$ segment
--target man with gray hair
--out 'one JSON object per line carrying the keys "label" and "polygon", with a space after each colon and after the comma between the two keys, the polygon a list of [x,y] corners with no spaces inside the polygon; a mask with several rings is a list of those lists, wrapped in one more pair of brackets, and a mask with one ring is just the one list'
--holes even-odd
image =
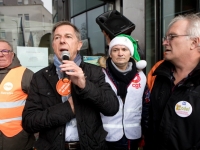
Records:
{"label": "man with gray hair", "polygon": [[195,14],[189,14],[185,15],[181,15],[174,18],[169,25],[166,35],[163,39],[163,46],[165,47],[164,56],[164,60],[156,69],[152,75],[156,77],[152,89],[150,97],[149,120],[149,126],[145,135],[145,145],[144,150],[195,150],[200,149],[200,116],[199,118],[200,110],[200,61],[200,52],[199,48],[200,40],[200,18]]}
{"label": "man with gray hair", "polygon": [[22,66],[16,55],[13,51],[12,45],[6,40],[0,39],[0,150],[28,150],[32,149],[35,139],[33,134],[30,134],[23,130],[21,123],[22,121],[22,113],[26,100],[29,90],[30,81],[31,81],[33,73],[32,71]]}
{"label": "man with gray hair", "polygon": [[105,76],[102,71],[101,67],[86,63],[83,62],[79,52],[82,45],[80,33],[76,26],[67,21],[62,21],[55,24],[52,31],[52,35],[53,39],[52,44],[55,54],[54,59],[54,63],[34,74],[33,77],[30,88],[30,95],[29,95],[24,109],[22,125],[26,131],[32,133],[39,132],[39,137],[34,146],[38,150],[82,150],[103,150],[107,149],[105,139],[107,132],[103,129],[102,120],[101,122],[100,112],[108,117],[116,114],[119,108],[119,104],[117,99],[109,84],[105,82]]}

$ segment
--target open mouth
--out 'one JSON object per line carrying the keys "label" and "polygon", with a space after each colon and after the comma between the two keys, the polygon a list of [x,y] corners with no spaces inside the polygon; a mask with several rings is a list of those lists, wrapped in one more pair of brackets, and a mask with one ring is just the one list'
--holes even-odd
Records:
{"label": "open mouth", "polygon": [[166,49],[165,48],[165,52],[170,52],[172,50]]}
{"label": "open mouth", "polygon": [[63,51],[68,51],[68,49],[60,49],[61,53]]}

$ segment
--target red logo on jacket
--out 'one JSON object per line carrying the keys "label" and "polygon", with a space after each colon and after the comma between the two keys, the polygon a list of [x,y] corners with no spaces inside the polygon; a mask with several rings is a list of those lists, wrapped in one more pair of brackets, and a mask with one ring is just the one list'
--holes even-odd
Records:
{"label": "red logo on jacket", "polygon": [[135,78],[132,80],[132,87],[135,87],[137,89],[141,88],[141,84],[139,83],[141,80],[140,76],[138,75],[140,74],[136,74]]}

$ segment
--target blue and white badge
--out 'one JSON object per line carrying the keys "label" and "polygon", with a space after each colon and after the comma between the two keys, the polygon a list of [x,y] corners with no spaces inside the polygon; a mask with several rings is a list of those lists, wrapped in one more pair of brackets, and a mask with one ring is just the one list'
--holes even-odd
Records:
{"label": "blue and white badge", "polygon": [[192,112],[192,108],[191,104],[186,101],[182,101],[178,102],[175,106],[175,111],[178,116],[182,117],[186,117],[190,116],[190,115]]}

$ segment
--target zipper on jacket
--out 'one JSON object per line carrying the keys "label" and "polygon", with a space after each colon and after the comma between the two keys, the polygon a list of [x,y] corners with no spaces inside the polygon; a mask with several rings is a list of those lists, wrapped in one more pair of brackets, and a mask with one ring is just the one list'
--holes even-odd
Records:
{"label": "zipper on jacket", "polygon": [[[125,135],[124,124],[124,111],[125,99],[123,104],[122,111],[122,120],[123,132],[124,133],[123,136]],[[123,100],[122,101],[123,103]]]}
{"label": "zipper on jacket", "polygon": [[[65,149],[65,134],[64,134],[65,127],[62,127],[62,129],[61,132],[59,133],[59,136],[62,136],[62,138],[64,138],[64,145],[63,144],[62,140],[61,140],[61,149],[63,149],[64,150]],[[64,146],[64,147],[63,146]]]}

